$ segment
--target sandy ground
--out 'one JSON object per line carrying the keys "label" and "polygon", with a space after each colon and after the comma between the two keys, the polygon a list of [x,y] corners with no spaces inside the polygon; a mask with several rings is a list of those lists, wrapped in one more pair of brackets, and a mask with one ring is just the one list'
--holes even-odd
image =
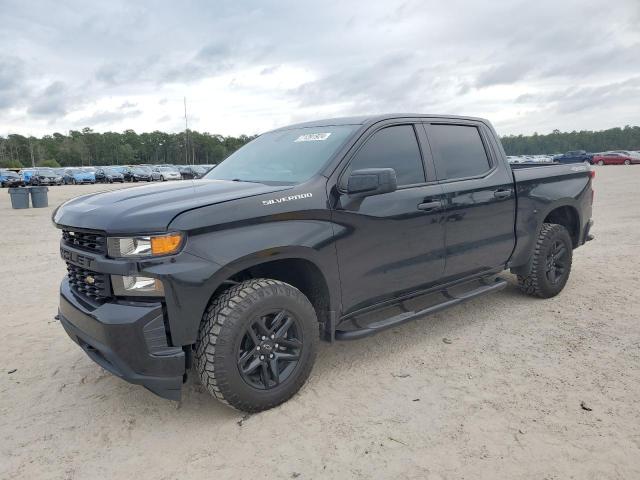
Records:
{"label": "sandy ground", "polygon": [[546,301],[522,296],[513,283],[504,291],[358,342],[323,345],[310,381],[296,397],[276,409],[247,417],[211,399],[196,383],[188,383],[181,406],[111,376],[87,358],[55,320],[58,282],[66,271],[58,253],[59,234],[49,221],[54,206],[73,196],[97,190],[104,186],[59,187],[50,189],[50,208],[12,211],[6,191],[0,191],[0,323],[3,332],[0,353],[0,478],[39,478],[147,478],[263,478],[590,479],[640,479],[640,349],[638,248],[640,244],[640,166],[620,167],[598,168],[594,211],[596,240],[575,252],[572,278],[561,296]]}

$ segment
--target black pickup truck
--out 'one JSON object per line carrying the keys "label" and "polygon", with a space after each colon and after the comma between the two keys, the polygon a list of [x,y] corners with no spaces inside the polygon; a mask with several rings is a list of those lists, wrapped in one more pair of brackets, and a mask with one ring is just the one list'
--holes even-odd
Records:
{"label": "black pickup truck", "polygon": [[142,385],[164,398],[179,400],[183,382],[193,367],[202,384],[213,396],[242,411],[261,411],[286,401],[303,385],[313,366],[318,341],[357,339],[507,286],[498,274],[507,269],[516,274],[523,292],[544,298],[559,294],[569,277],[573,250],[590,239],[593,173],[588,165],[534,165],[512,170],[490,122],[478,118],[400,114],[316,121],[282,128],[263,134],[241,148],[199,180],[146,186],[87,195],[66,202],[53,213],[53,222],[62,230],[61,253],[69,273],[61,283],[59,317],[66,331],[97,364],[130,382]]}

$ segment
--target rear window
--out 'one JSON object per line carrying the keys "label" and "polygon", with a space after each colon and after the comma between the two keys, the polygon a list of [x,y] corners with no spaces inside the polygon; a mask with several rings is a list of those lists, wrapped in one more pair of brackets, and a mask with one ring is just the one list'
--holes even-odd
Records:
{"label": "rear window", "polygon": [[478,128],[474,126],[458,125],[442,125],[429,125],[427,128],[429,140],[433,154],[436,171],[439,180],[446,180],[478,176],[488,171],[491,167]]}

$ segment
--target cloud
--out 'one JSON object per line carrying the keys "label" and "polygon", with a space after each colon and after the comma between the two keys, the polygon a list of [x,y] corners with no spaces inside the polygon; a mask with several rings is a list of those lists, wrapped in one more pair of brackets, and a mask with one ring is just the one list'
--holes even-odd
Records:
{"label": "cloud", "polygon": [[532,69],[532,65],[526,62],[516,60],[512,62],[506,63],[491,67],[483,72],[477,77],[475,85],[480,88],[489,86],[505,84],[511,84],[523,79]]}
{"label": "cloud", "polygon": [[25,83],[27,77],[24,63],[21,59],[14,57],[8,57],[0,56],[0,111],[21,105],[30,92]]}
{"label": "cloud", "polygon": [[71,108],[79,103],[79,96],[71,90],[67,84],[61,81],[53,81],[36,96],[31,101],[26,113],[31,115],[49,117],[66,115]]}
{"label": "cloud", "polygon": [[79,119],[75,121],[75,124],[85,126],[92,126],[94,125],[101,126],[121,123],[126,120],[138,117],[144,113],[140,110],[131,110],[124,112],[120,109],[116,110],[108,111],[97,111],[90,115]]}
{"label": "cloud", "polygon": [[575,88],[570,88],[546,93],[534,94],[525,94],[518,97],[515,101],[525,104],[543,104],[554,107],[558,114],[570,114],[582,112],[586,110],[606,110],[625,104],[640,105],[640,76],[623,81],[594,86],[586,86]]}
{"label": "cloud", "polygon": [[[298,119],[390,111],[408,111],[468,114],[491,118],[504,133],[610,126],[611,118],[621,124],[639,122],[627,104],[638,99],[633,79],[639,77],[640,11],[638,0],[565,0],[550,0],[471,3],[466,0],[362,0],[316,3],[298,0],[249,0],[243,2],[192,0],[183,5],[165,2],[115,0],[90,5],[80,0],[44,1],[36,7],[30,2],[1,0],[3,16],[0,42],[10,55],[0,55],[0,132],[49,133],[53,119],[59,129],[75,127],[79,118],[100,128],[126,127],[149,131],[169,126],[165,118],[180,119],[183,113],[182,97],[187,97],[191,127],[225,134],[256,133]],[[177,120],[170,128],[183,128]]]}

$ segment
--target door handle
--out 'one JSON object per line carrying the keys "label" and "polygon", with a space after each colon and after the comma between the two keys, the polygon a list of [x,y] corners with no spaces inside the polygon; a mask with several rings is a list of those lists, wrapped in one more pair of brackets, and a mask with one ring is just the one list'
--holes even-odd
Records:
{"label": "door handle", "polygon": [[494,191],[494,196],[497,198],[507,198],[511,197],[512,193],[512,190],[510,189],[507,189],[503,190],[498,190]]}
{"label": "door handle", "polygon": [[437,200],[435,201],[431,201],[422,203],[417,206],[418,210],[429,211],[434,211],[439,210],[442,206],[442,202]]}

